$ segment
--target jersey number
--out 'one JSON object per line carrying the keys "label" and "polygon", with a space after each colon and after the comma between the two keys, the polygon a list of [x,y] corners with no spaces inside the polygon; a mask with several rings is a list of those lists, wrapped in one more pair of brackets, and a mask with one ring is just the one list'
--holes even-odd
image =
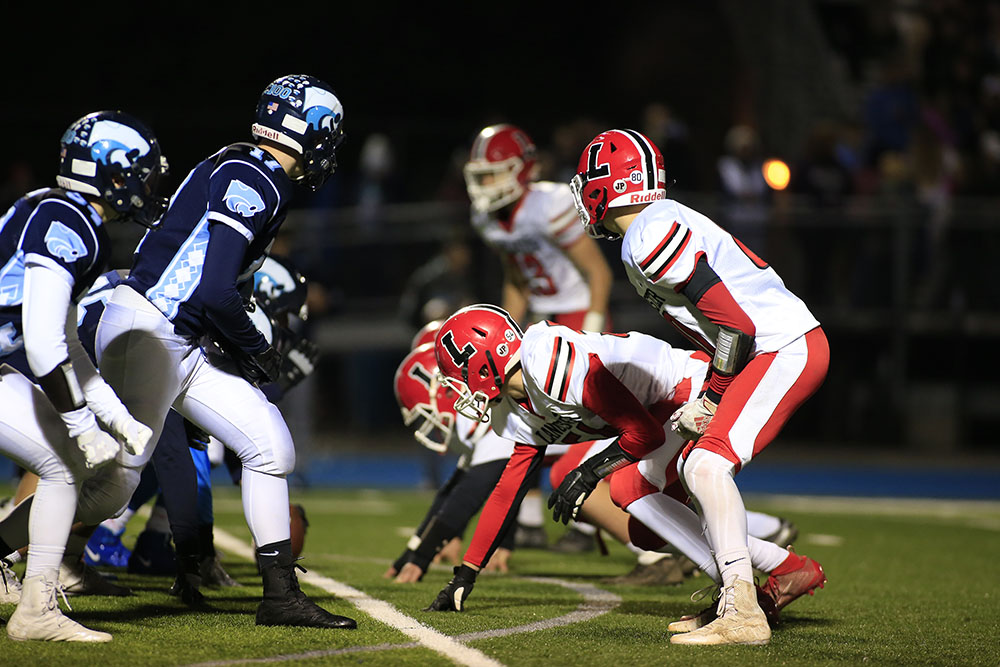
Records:
{"label": "jersey number", "polygon": [[553,280],[547,273],[543,265],[533,254],[523,253],[519,253],[515,255],[515,260],[522,274],[528,285],[529,291],[536,296],[550,296],[558,293]]}

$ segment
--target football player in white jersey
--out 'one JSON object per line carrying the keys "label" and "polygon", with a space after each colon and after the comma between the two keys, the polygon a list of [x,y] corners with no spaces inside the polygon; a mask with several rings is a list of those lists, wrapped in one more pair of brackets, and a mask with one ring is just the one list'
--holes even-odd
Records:
{"label": "football player in white jersey", "polygon": [[[535,142],[520,128],[510,124],[497,124],[482,129],[474,140],[464,173],[472,208],[472,226],[487,245],[499,255],[504,272],[501,305],[522,325],[547,319],[576,328],[594,331],[608,331],[608,300],[613,279],[611,271],[599,246],[580,229],[575,216],[572,194],[567,184],[536,180],[538,171]],[[541,493],[533,489],[522,505],[519,521],[527,534],[535,533],[537,545],[543,544]],[[574,526],[579,531],[587,528]]]}
{"label": "football player in white jersey", "polygon": [[[416,346],[401,362],[394,377],[394,391],[406,426],[412,429],[416,441],[432,451],[442,455],[449,451],[460,456],[454,473],[439,490],[424,519],[408,542],[404,552],[384,574],[398,583],[411,583],[421,579],[432,561],[450,541],[461,536],[468,523],[479,510],[499,478],[513,450],[514,442],[497,437],[488,424],[472,420],[456,412],[453,405],[459,395],[452,389],[439,383],[433,341]],[[508,531],[505,542],[494,555],[496,568],[505,572],[512,545],[514,531]]]}
{"label": "football player in white jersey", "polygon": [[[672,348],[666,343],[640,333],[606,334],[583,332],[547,322],[533,325],[523,334],[508,313],[495,306],[481,304],[463,309],[444,322],[436,338],[436,358],[444,382],[460,394],[454,408],[472,419],[489,420],[495,432],[518,443],[500,481],[487,502],[464,561],[430,609],[461,611],[478,571],[496,546],[497,536],[511,521],[511,508],[526,491],[525,479],[541,464],[547,444],[607,438],[585,462],[568,474],[550,500],[555,519],[565,521],[575,515],[602,478],[611,474],[611,499],[662,539],[674,545],[717,582],[722,580],[697,514],[684,504],[688,497],[678,482],[677,459],[685,441],[668,429],[670,415],[699,392],[709,366],[705,355]],[[825,581],[820,565],[772,543],[749,537],[752,566],[771,574],[765,591],[759,591],[765,603],[781,608]],[[683,621],[688,625],[707,624],[715,607]]]}
{"label": "football player in white jersey", "polygon": [[662,154],[650,140],[634,130],[609,130],[597,136],[584,150],[571,185],[582,224],[590,236],[622,240],[622,258],[628,277],[638,293],[699,347],[713,357],[707,386],[670,417],[675,430],[689,441],[680,458],[680,476],[704,519],[723,583],[718,618],[705,627],[670,637],[673,644],[767,644],[771,634],[763,614],[755,603],[744,505],[733,476],[775,438],[792,414],[822,384],[829,364],[829,347],[823,330],[803,302],[787,289],[774,269],[706,216],[666,197],[666,177]]}
{"label": "football player in white jersey", "polygon": [[472,225],[484,242],[500,256],[504,269],[504,278],[501,305],[518,322],[533,322],[548,319],[577,328],[595,331],[605,331],[612,273],[598,245],[584,234],[577,223],[572,193],[566,184],[536,180],[537,164],[535,143],[524,131],[514,125],[500,124],[484,128],[475,139],[464,171],[468,193],[472,203]]}

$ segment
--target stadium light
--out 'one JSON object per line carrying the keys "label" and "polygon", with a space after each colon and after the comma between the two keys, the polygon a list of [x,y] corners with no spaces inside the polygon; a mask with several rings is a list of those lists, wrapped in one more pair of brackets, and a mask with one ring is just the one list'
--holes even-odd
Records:
{"label": "stadium light", "polygon": [[768,186],[775,190],[784,190],[788,186],[790,179],[790,170],[787,164],[779,159],[771,159],[764,162],[762,169],[763,176]]}

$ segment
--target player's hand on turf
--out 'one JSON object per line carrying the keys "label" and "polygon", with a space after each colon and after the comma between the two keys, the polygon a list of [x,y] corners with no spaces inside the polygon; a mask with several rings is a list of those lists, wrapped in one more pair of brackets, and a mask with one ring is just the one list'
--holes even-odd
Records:
{"label": "player's hand on turf", "polygon": [[489,572],[493,572],[505,574],[509,572],[509,568],[508,564],[512,551],[501,547],[496,550],[483,570]]}
{"label": "player's hand on turf", "polygon": [[424,611],[464,611],[465,602],[472,590],[476,579],[477,571],[464,564],[454,568],[454,576],[447,586],[441,591],[433,602]]}
{"label": "player's hand on turf", "polygon": [[435,556],[432,562],[437,563],[445,563],[455,565],[461,565],[463,554],[463,543],[460,538],[456,537],[450,540]]}
{"label": "player's hand on turf", "polygon": [[587,466],[583,464],[568,473],[559,486],[551,495],[548,500],[548,508],[553,510],[553,520],[567,524],[570,519],[575,519],[582,505],[592,492],[601,478]]}
{"label": "player's hand on turf", "polygon": [[424,571],[418,564],[411,562],[407,562],[402,568],[394,579],[394,583],[415,583],[420,581],[424,575]]}
{"label": "player's hand on turf", "polygon": [[696,440],[705,433],[717,409],[717,404],[702,396],[681,406],[670,418],[672,430],[687,440]]}

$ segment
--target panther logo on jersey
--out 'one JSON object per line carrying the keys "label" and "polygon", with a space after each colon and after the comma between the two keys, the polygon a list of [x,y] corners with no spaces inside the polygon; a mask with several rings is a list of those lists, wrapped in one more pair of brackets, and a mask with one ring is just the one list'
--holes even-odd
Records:
{"label": "panther logo on jersey", "polygon": [[67,263],[71,263],[88,254],[88,250],[79,235],[67,226],[59,221],[53,221],[46,233],[44,239],[46,247],[51,254]]}
{"label": "panther logo on jersey", "polygon": [[265,204],[262,198],[258,192],[238,179],[233,179],[229,185],[223,199],[228,209],[238,214],[243,217],[250,217],[259,212],[265,209]]}

